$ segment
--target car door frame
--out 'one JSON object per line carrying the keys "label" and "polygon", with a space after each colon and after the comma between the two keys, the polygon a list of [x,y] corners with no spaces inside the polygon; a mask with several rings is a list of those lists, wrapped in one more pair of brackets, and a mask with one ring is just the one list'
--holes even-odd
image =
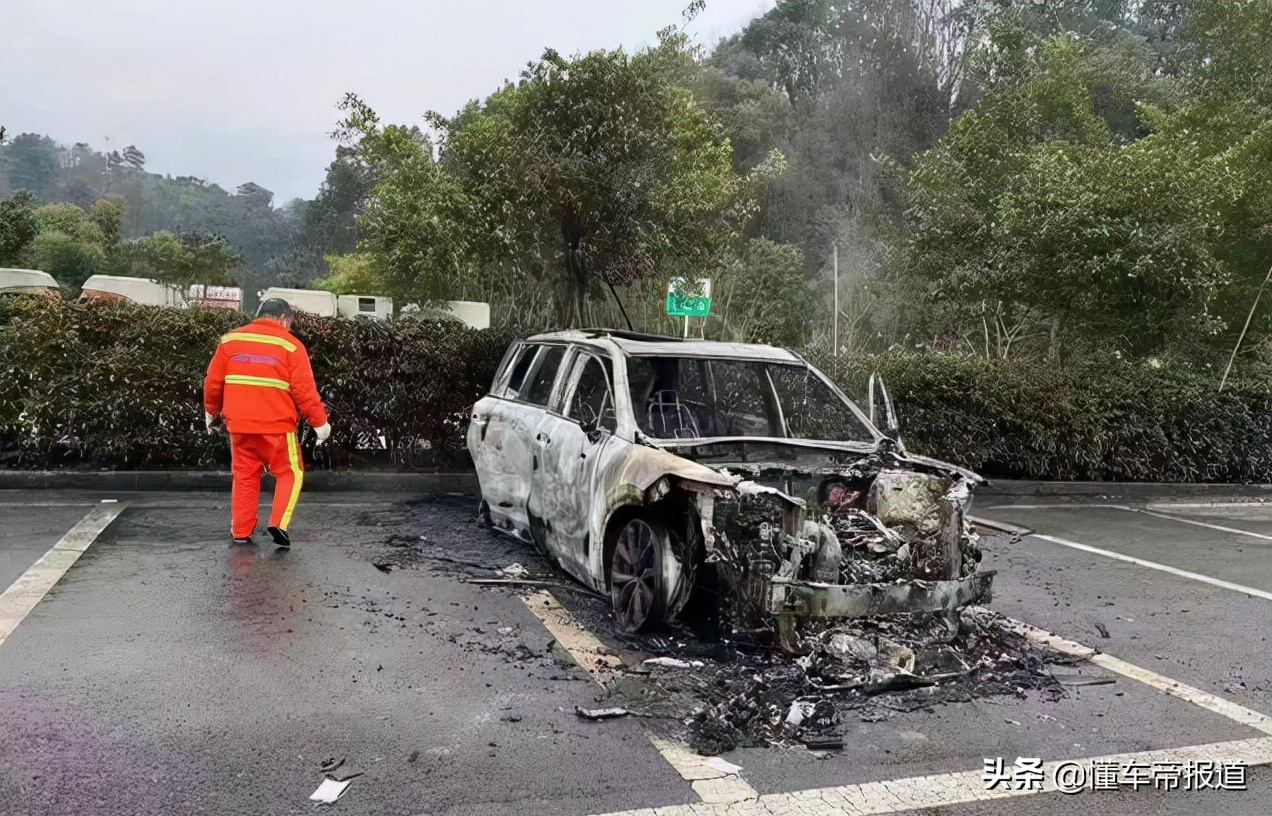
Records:
{"label": "car door frame", "polygon": [[[563,373],[568,370],[570,347],[567,343],[533,342],[520,344],[521,348],[533,345],[537,350],[522,380],[522,386],[515,394],[509,391],[512,365],[500,375],[496,390],[490,397],[491,402],[475,406],[475,423],[480,411],[486,426],[477,432],[477,443],[470,446],[482,491],[496,526],[514,531],[523,538],[530,538],[527,502],[531,474],[537,465],[535,438],[549,411],[559,397]],[[533,403],[521,398],[527,384],[534,381],[551,349],[562,349],[563,356],[557,368],[546,404]],[[520,354],[514,354],[511,360],[521,361]]]}
{"label": "car door frame", "polygon": [[567,572],[594,589],[603,589],[605,578],[602,563],[605,496],[598,494],[598,477],[607,462],[628,447],[618,435],[621,420],[615,403],[611,426],[591,438],[577,417],[570,416],[570,408],[588,363],[596,360],[603,368],[612,404],[616,400],[614,359],[600,349],[575,347],[563,365],[568,364],[568,375],[558,383],[559,389],[540,429],[537,467],[533,473],[526,507],[534,540],[554,557]]}

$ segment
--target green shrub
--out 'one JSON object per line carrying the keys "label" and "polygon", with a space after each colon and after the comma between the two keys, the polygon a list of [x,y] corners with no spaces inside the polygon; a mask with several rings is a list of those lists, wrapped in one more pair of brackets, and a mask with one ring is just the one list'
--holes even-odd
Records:
{"label": "green shrub", "polygon": [[1266,383],[1255,379],[1232,380],[1221,394],[1213,374],[1174,364],[1086,361],[1061,367],[1034,361],[993,361],[968,356],[919,352],[893,352],[868,358],[819,360],[851,394],[864,394],[870,371],[881,373],[897,409],[903,439],[909,449],[968,467],[991,477],[1074,480],[1272,482],[1272,396]]}
{"label": "green shrub", "polygon": [[[1272,392],[1260,368],[1235,380],[1220,394],[1213,374],[1170,363],[1158,366],[1117,360],[1052,365],[915,351],[814,360],[853,395],[864,394],[870,372],[881,373],[896,404],[906,447],[1000,478],[1230,482],[1272,482]],[[229,462],[226,436],[203,433],[201,384],[219,335],[249,320],[243,313],[221,310],[179,309],[13,295],[0,297],[0,454],[6,467],[89,466],[115,468],[223,467]],[[301,316],[293,330],[308,347],[333,427],[331,443],[315,450],[311,433],[303,438],[309,457],[330,468],[384,461],[403,468],[464,463],[463,436],[470,407],[487,389],[511,336],[426,320],[352,321]]]}
{"label": "green shrub", "polygon": [[[201,390],[207,364],[221,334],[250,320],[245,314],[227,310],[173,309],[118,302],[74,303],[61,298],[7,296],[0,298],[0,452],[8,467],[43,467],[76,464],[118,468],[211,467],[228,464],[228,446],[225,434],[204,434]],[[451,464],[462,459],[464,419],[471,404],[486,390],[509,339],[493,332],[470,330],[456,323],[350,321],[302,316],[293,329],[309,349],[319,387],[331,414],[333,437],[315,458],[332,467],[368,460],[367,448],[381,448],[398,465]],[[305,444],[312,457],[312,434]]]}

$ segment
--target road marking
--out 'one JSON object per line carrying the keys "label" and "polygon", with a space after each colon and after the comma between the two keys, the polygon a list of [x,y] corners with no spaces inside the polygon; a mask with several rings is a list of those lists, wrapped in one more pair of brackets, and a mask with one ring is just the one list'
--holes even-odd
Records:
{"label": "road marking", "polygon": [[0,595],[0,646],[47,593],[88,548],[106,527],[128,507],[127,503],[100,505],[89,512],[48,551]]}
{"label": "road marking", "polygon": [[570,655],[599,685],[604,686],[624,665],[622,660],[592,634],[577,624],[571,615],[549,591],[542,590],[523,598],[527,606],[543,623],[556,640]]}
{"label": "road marking", "polygon": [[[1059,792],[1055,784],[1055,772],[1058,767],[1078,764],[1089,770],[1093,762],[1116,763],[1119,769],[1130,763],[1147,768],[1158,762],[1242,764],[1251,767],[1272,764],[1272,737],[1257,738],[1175,748],[1044,762],[1042,787],[1031,790],[986,789],[983,769],[758,796],[755,800],[716,805],[696,804],[637,809],[611,813],[602,816],[791,816],[795,814],[816,814],[820,816],[864,816],[868,814],[885,814]],[[1085,791],[1094,791],[1092,775],[1088,774]],[[1128,786],[1132,781],[1129,776],[1118,776]]]}
{"label": "road marking", "polygon": [[[1142,514],[1165,520],[1202,527],[1232,534],[1245,536],[1265,541],[1272,542],[1272,535],[1262,534],[1256,532],[1184,518],[1153,510],[1117,504],[1099,503],[1095,504],[1066,505],[1060,504],[1002,505],[987,508],[991,510],[1014,510],[1067,509],[1088,508],[1111,509]],[[1002,528],[1010,528],[1014,526],[986,519],[978,519],[968,516],[969,520]],[[1006,529],[1007,532],[1018,532],[1018,529]],[[1188,505],[1178,505],[1183,508]]]}
{"label": "road marking", "polygon": [[1224,698],[1201,690],[1095,649],[1080,643],[1062,638],[1047,631],[1019,621],[1014,621],[1015,628],[1036,645],[1087,660],[1104,668],[1147,685],[1164,694],[1186,701],[1258,731],[1272,735],[1272,718]]}
{"label": "road marking", "polygon": [[[857,816],[892,813],[995,800],[1041,793],[1056,793],[1055,768],[1077,764],[1089,770],[1095,762],[1152,767],[1157,762],[1187,763],[1192,762],[1253,766],[1272,765],[1272,736],[1191,746],[1045,762],[1042,788],[1030,790],[986,789],[984,769],[856,784],[837,787],[761,795],[739,776],[740,768],[700,756],[690,749],[647,734],[652,744],[682,777],[689,781],[702,801],[698,803],[621,811],[602,816],[786,816],[793,813],[814,813],[826,816]],[[1163,694],[1188,702],[1262,733],[1272,735],[1272,718],[1246,707],[1017,620],[1015,628],[1037,645],[1087,660],[1107,670],[1145,684]],[[523,599],[571,656],[601,685],[623,666],[621,660],[590,633],[582,629],[546,589]],[[1272,598],[1269,594],[1061,539],[1061,544],[1225,586]],[[1093,779],[1088,779],[1087,790],[1093,790]],[[1032,534],[1047,541],[1054,537]]]}
{"label": "road marking", "polygon": [[1027,535],[1033,531],[1031,529],[1004,522],[977,516],[967,515],[966,520],[974,524],[1003,532],[1021,536]]}
{"label": "road marking", "polygon": [[1100,555],[1197,581],[1221,588],[1233,590],[1266,600],[1272,600],[1272,593],[1254,588],[1241,585],[1193,572],[1099,548],[1054,536],[1033,533],[1028,536],[1082,551]]}
{"label": "road marking", "polygon": [[[556,640],[585,671],[602,687],[624,667],[623,661],[593,635],[581,627],[550,592],[542,590],[523,598],[527,606],[543,623]],[[711,758],[701,756],[687,747],[663,740],[647,733],[647,737],[663,757],[693,788],[704,804],[727,804],[756,799],[760,794],[738,775],[740,768],[725,765]]]}
{"label": "road marking", "polygon": [[1272,536],[1255,532],[1178,517],[1145,509],[1125,508],[1132,511],[1159,518],[1186,524],[1198,526],[1224,532],[1255,538],[1265,541],[1272,542]]}

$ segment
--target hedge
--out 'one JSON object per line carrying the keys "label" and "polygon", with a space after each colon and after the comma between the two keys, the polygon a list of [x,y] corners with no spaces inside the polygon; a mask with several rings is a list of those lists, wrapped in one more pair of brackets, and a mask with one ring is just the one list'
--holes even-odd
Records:
{"label": "hedge", "polygon": [[[206,367],[220,335],[249,321],[248,315],[229,310],[175,309],[118,302],[74,302],[55,297],[8,295],[0,298],[0,454],[5,466],[37,468],[77,465],[107,468],[223,467],[229,463],[227,437],[204,434],[201,388]],[[309,349],[317,381],[331,415],[333,434],[329,443],[315,450],[311,433],[301,436],[309,460],[328,467],[386,463],[402,468],[462,465],[465,418],[471,405],[487,388],[510,338],[496,332],[471,330],[455,322],[342,320],[301,315],[292,329]]]}
{"label": "hedge", "polygon": [[989,477],[1064,480],[1272,483],[1272,395],[1267,381],[1258,378],[1230,379],[1221,394],[1215,374],[1175,362],[1081,361],[1061,366],[1032,361],[1000,361],[923,351],[889,353],[868,358],[820,360],[825,370],[854,394],[864,394],[871,370],[880,373],[896,406],[902,439],[909,449],[969,467]]}
{"label": "hedge", "polygon": [[[897,407],[906,447],[1001,478],[1272,483],[1272,390],[1258,372],[1235,379],[1219,394],[1215,374],[1176,363],[1082,362],[1060,366],[1028,361],[990,361],[966,356],[912,350],[875,356],[814,359],[851,394],[863,394],[871,371],[882,374]],[[106,468],[223,467],[229,462],[226,437],[203,433],[200,384],[219,335],[248,321],[246,314],[221,310],[191,310],[13,295],[0,297],[0,459],[7,468],[80,466]],[[317,381],[333,418],[331,443],[315,450],[311,433],[301,437],[310,462],[325,467],[463,467],[465,419],[472,404],[485,391],[512,336],[428,320],[351,321],[303,316],[293,329],[310,349]]]}

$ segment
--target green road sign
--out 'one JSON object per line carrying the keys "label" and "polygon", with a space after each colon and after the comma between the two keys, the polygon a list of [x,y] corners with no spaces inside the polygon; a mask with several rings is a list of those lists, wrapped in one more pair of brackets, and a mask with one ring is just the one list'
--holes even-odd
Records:
{"label": "green road sign", "polygon": [[669,283],[666,299],[666,314],[675,317],[695,317],[704,318],[709,315],[711,304],[711,279],[698,279],[689,281],[681,277],[675,277]]}

